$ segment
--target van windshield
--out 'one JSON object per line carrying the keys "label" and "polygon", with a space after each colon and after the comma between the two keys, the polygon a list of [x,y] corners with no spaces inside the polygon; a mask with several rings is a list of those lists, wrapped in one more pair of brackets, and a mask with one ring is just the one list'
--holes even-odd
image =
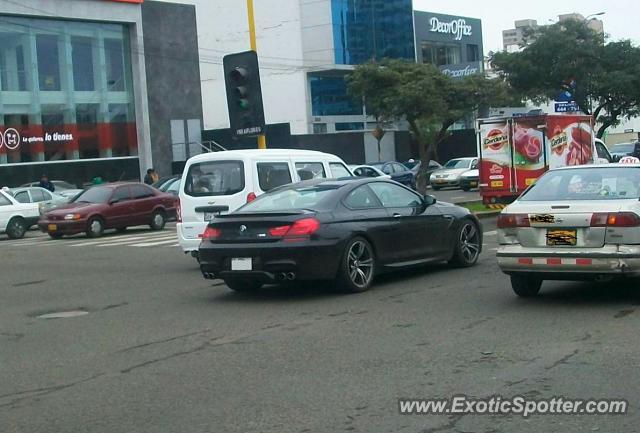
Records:
{"label": "van windshield", "polygon": [[244,165],[242,161],[205,161],[207,162],[195,163],[190,166],[184,184],[184,192],[188,195],[196,197],[213,196],[223,196],[232,195],[243,191],[245,186],[244,175]]}

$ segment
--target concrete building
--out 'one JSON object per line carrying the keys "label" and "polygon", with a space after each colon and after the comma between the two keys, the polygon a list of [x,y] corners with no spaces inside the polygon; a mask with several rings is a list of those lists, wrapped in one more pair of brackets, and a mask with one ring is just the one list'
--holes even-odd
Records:
{"label": "concrete building", "polygon": [[[546,26],[538,24],[536,20],[528,19],[524,19],[515,21],[513,29],[503,30],[502,34],[503,38],[503,49],[508,52],[516,52],[534,41],[542,28]],[[594,17],[586,21],[588,27],[597,32],[603,34],[604,32],[602,21]],[[581,21],[585,21],[585,17],[578,13],[571,13],[569,14],[563,14],[558,16],[558,22],[569,20]]]}
{"label": "concrete building", "polygon": [[23,0],[0,3],[0,156],[0,184],[14,186],[38,179],[43,172],[53,179],[61,179],[80,184],[98,175],[107,180],[136,179],[148,168],[154,166],[163,174],[171,173],[173,165],[178,164],[191,154],[200,153],[199,139],[202,128],[202,110],[195,6],[136,0]]}

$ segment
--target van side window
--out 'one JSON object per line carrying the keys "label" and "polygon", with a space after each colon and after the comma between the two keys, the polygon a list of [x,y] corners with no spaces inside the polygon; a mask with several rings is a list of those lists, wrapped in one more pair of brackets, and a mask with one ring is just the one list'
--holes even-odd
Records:
{"label": "van side window", "polygon": [[278,187],[292,182],[291,175],[289,168],[289,164],[286,162],[262,162],[257,164],[258,182],[261,189],[266,192]]}
{"label": "van side window", "polygon": [[327,178],[323,164],[320,162],[307,162],[299,163],[299,162],[295,164],[296,170],[301,181],[313,179]]}
{"label": "van side window", "polygon": [[195,163],[190,166],[184,183],[184,192],[188,195],[196,197],[217,196],[223,196],[236,194],[244,190],[245,184],[244,165],[242,161],[207,161],[199,163]]}
{"label": "van side window", "polygon": [[348,169],[341,163],[333,162],[329,164],[332,173],[332,177],[337,178],[348,177],[352,177],[352,176]]}

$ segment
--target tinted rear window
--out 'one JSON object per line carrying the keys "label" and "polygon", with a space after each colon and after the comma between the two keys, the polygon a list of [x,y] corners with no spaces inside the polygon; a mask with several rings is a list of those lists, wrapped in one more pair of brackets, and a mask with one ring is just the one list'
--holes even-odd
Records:
{"label": "tinted rear window", "polygon": [[205,162],[192,164],[189,168],[184,184],[184,192],[188,195],[197,197],[210,196],[223,196],[235,194],[244,190],[245,186],[244,173],[244,165],[242,161],[209,161]]}

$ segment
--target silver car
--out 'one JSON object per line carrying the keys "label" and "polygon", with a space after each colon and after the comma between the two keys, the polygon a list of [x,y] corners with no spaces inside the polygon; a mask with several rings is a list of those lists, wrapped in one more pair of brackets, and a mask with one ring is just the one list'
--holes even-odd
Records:
{"label": "silver car", "polygon": [[40,187],[21,187],[12,189],[10,190],[15,199],[20,203],[37,203],[41,214],[58,206],[65,204],[69,202],[69,198],[49,191]]}
{"label": "silver car", "polygon": [[528,297],[537,295],[544,280],[608,280],[614,277],[640,276],[640,165],[609,164],[565,167],[549,171],[519,197],[516,201],[505,208],[498,219],[498,264],[503,272],[510,275],[512,288],[518,296]]}
{"label": "silver car", "polygon": [[440,169],[433,172],[430,177],[430,184],[434,190],[438,190],[444,187],[460,187],[461,175],[470,170],[477,169],[478,165],[478,158],[474,157],[467,157],[465,158],[457,158],[449,161]]}

